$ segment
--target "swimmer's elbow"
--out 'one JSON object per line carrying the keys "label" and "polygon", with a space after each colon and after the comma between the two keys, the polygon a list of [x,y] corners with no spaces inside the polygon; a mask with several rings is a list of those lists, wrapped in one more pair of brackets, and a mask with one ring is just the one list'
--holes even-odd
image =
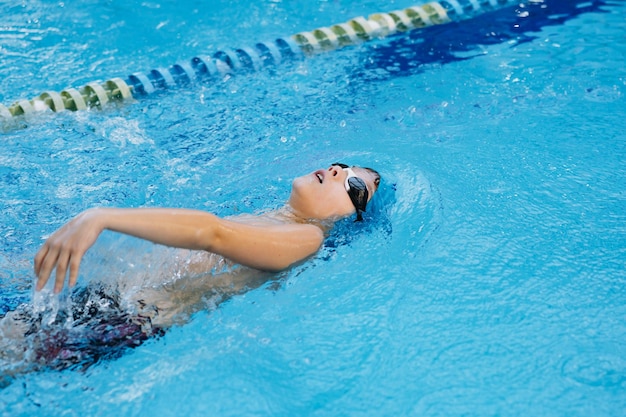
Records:
{"label": "swimmer's elbow", "polygon": [[223,246],[223,235],[217,232],[216,228],[212,227],[207,227],[196,230],[195,237],[195,243],[197,248],[206,251],[215,253],[219,253],[219,248]]}

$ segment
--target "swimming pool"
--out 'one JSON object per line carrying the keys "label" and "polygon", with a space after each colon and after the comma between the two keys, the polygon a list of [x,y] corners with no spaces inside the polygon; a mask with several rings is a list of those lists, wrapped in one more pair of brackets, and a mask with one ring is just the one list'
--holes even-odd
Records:
{"label": "swimming pool", "polygon": [[[101,362],[85,371],[40,371],[19,376],[0,391],[2,415],[203,415],[621,415],[626,408],[625,295],[626,225],[624,118],[626,83],[624,1],[536,1],[479,18],[350,48],[219,82],[159,94],[140,101],[96,111],[42,115],[25,128],[0,135],[1,209],[0,294],[2,313],[31,298],[32,259],[43,238],[80,210],[97,205],[194,207],[226,215],[279,206],[287,197],[291,178],[340,159],[379,167],[391,195],[381,227],[364,231],[336,250],[327,246],[316,259],[279,277],[279,281],[236,297],[214,309],[195,314],[189,322],[112,360]],[[83,2],[79,5],[42,1],[0,5],[0,103],[163,65],[230,46],[241,46],[412,4],[400,0],[381,6],[379,2],[279,1],[235,2]],[[107,233],[85,260],[83,281],[144,278],[159,273],[161,249]]]}

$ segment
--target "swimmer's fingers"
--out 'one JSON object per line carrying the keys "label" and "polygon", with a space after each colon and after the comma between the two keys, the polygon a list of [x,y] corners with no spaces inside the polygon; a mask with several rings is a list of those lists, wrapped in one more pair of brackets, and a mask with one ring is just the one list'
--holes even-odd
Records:
{"label": "swimmer's fingers", "polygon": [[36,288],[37,291],[41,290],[47,282],[56,263],[59,256],[59,251],[46,242],[46,243],[38,253],[35,262],[35,272],[38,278]]}
{"label": "swimmer's fingers", "polygon": [[69,281],[68,282],[70,288],[74,287],[77,281],[80,265],[84,252],[80,253],[78,253],[73,255],[70,261],[69,267],[70,267]]}
{"label": "swimmer's fingers", "polygon": [[36,256],[35,261],[35,272],[38,278],[36,286],[37,291],[42,290],[50,278],[52,271],[56,265],[56,274],[54,288],[54,293],[59,293],[63,288],[68,269],[69,267],[69,287],[73,287],[76,283],[80,265],[84,250],[69,250],[65,248],[58,249],[51,245],[46,243]]}
{"label": "swimmer's fingers", "polygon": [[45,257],[48,251],[48,246],[44,245],[38,252],[35,257],[34,260],[34,271],[36,276],[39,277],[43,260]]}
{"label": "swimmer's fingers", "polygon": [[56,276],[54,288],[54,293],[60,293],[63,287],[67,270],[68,264],[70,260],[70,253],[66,252],[61,252],[57,259],[56,266]]}
{"label": "swimmer's fingers", "polygon": [[72,287],[76,284],[80,263],[85,251],[79,250],[70,250],[67,248],[57,248],[53,245],[46,243],[36,256],[35,263],[35,272],[38,278],[36,286],[37,291],[41,290],[46,284],[50,278],[52,271],[56,265],[56,274],[54,288],[54,293],[59,293],[63,288],[66,276],[69,268],[69,286]]}

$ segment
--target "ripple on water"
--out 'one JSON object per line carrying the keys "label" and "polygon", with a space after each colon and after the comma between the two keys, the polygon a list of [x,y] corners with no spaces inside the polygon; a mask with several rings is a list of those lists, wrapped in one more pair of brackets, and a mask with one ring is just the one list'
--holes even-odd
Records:
{"label": "ripple on water", "polygon": [[593,387],[616,388],[622,388],[626,387],[626,359],[611,353],[598,351],[596,348],[592,350],[582,351],[564,360],[561,369],[561,375],[565,378],[575,382]]}

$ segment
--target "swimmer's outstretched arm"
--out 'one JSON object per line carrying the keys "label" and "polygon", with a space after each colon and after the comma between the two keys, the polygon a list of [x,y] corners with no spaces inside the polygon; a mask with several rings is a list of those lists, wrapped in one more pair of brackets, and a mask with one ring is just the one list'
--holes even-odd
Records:
{"label": "swimmer's outstretched arm", "polygon": [[81,260],[86,251],[93,245],[100,234],[105,229],[122,233],[168,246],[187,249],[204,250],[218,254],[244,265],[263,270],[275,271],[283,269],[315,253],[323,242],[323,233],[320,228],[309,224],[294,224],[263,226],[254,226],[223,219],[206,212],[181,209],[122,209],[100,208],[87,210],[74,218],[50,236],[35,256],[34,268],[37,279],[36,290],[41,290],[48,280],[54,268],[56,268],[54,292],[62,291],[66,275],[69,269],[69,286],[75,286]]}

